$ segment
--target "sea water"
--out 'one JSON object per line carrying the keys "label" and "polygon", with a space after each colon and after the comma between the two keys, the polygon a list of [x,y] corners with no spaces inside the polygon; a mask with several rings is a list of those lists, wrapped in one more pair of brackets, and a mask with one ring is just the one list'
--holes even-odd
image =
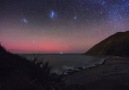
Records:
{"label": "sea water", "polygon": [[51,66],[53,71],[60,74],[61,73],[66,71],[70,69],[75,69],[75,67],[82,67],[84,68],[94,66],[100,64],[102,64],[105,58],[104,56],[94,56],[78,55],[79,54],[74,55],[56,54],[58,55],[54,54],[39,54],[35,55],[31,54],[22,54],[24,55],[20,55],[30,60],[34,60],[33,59],[35,56],[40,59],[41,58],[45,59],[44,60],[44,61],[48,61],[50,65]]}

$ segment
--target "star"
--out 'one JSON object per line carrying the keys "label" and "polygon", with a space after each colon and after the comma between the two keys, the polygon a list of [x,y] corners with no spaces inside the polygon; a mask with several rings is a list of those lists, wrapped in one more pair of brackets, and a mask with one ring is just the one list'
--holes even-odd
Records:
{"label": "star", "polygon": [[77,17],[77,16],[75,16],[74,18],[76,21]]}

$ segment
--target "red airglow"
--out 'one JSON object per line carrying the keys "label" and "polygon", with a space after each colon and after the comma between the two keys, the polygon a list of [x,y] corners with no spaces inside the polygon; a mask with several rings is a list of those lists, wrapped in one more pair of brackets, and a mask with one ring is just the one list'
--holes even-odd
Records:
{"label": "red airglow", "polygon": [[53,43],[49,43],[43,44],[45,43],[31,44],[26,43],[24,44],[15,44],[15,45],[8,43],[7,43],[3,46],[7,47],[8,50],[15,53],[16,52],[20,53],[25,52],[30,53],[28,52],[33,53],[55,53],[66,52],[70,52],[74,50],[76,49],[73,47],[69,47],[66,45],[59,44],[55,43],[57,44]]}

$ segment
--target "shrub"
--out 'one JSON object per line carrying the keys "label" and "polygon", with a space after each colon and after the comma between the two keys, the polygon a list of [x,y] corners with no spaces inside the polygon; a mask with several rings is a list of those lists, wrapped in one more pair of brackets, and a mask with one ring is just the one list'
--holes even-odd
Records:
{"label": "shrub", "polygon": [[50,67],[48,62],[45,62],[43,58],[39,58],[35,57],[31,62],[31,65],[33,66],[31,66],[32,84],[36,85],[37,88],[37,86],[43,89],[44,90],[62,90],[62,89],[64,86],[64,81],[62,80],[63,74],[61,75],[55,74],[57,73],[52,72],[51,68],[52,69],[51,67]]}

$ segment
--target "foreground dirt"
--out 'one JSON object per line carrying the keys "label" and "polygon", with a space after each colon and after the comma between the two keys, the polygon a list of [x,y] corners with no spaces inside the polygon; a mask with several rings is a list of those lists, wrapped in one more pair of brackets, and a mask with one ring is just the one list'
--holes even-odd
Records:
{"label": "foreground dirt", "polygon": [[67,87],[67,90],[129,90],[129,58],[122,58],[118,57],[115,57],[111,58],[105,61],[106,62],[102,65],[100,65],[90,68],[91,69],[86,69],[82,71],[74,73],[74,74],[66,76],[64,79]]}

